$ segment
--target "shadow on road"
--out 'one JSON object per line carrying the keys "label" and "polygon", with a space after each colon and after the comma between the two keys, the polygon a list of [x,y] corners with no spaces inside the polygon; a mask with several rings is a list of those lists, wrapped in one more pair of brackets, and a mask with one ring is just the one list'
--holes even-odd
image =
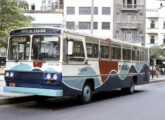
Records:
{"label": "shadow on road", "polygon": [[[56,99],[58,100],[54,99],[46,99],[39,97],[36,99],[36,97],[34,97],[34,101],[18,104],[15,104],[16,107],[35,109],[52,110],[56,110],[65,109],[73,107],[81,106],[82,105],[76,98],[72,98]],[[102,102],[106,100],[119,99],[121,98],[119,97],[124,97],[128,96],[126,97],[132,96],[130,95],[122,93],[120,90],[113,90],[115,91],[105,92],[99,93],[94,95],[92,102],[88,104],[83,104],[86,105],[95,104],[97,102]],[[144,92],[145,91],[140,90],[136,90],[134,94],[131,94],[134,95]]]}

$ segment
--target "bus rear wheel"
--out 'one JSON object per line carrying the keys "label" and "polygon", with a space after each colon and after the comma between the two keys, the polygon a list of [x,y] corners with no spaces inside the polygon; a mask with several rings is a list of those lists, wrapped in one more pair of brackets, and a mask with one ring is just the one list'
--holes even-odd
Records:
{"label": "bus rear wheel", "polygon": [[135,84],[134,80],[132,80],[129,87],[127,88],[122,88],[122,91],[125,93],[129,94],[133,94],[135,90]]}
{"label": "bus rear wheel", "polygon": [[80,98],[81,102],[81,103],[86,104],[84,103],[89,103],[92,99],[92,92],[93,92],[91,84],[88,82],[86,82],[82,90],[82,93]]}

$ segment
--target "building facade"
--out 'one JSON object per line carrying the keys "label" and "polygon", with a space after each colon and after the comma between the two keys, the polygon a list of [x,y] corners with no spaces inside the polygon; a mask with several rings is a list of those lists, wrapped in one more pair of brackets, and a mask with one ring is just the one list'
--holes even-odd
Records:
{"label": "building facade", "polygon": [[31,0],[27,0],[29,4],[29,10],[25,12],[25,14],[30,15],[36,19],[32,22],[32,26],[50,26],[61,27],[61,26],[67,29],[70,29],[75,31],[82,32],[99,36],[103,36],[108,38],[112,38],[116,39],[130,42],[135,43],[145,44],[145,0],[104,0],[100,2],[100,0],[44,0],[37,0],[35,1]]}
{"label": "building facade", "polygon": [[32,16],[34,19],[31,24],[31,26],[36,27],[63,27],[63,0],[25,0],[28,2],[29,6],[28,10],[27,10],[23,13],[26,15]]}
{"label": "building facade", "polygon": [[[104,1],[96,0],[65,0],[64,3],[64,21],[65,19],[64,25],[66,29],[71,29],[79,32],[90,33],[95,34],[93,35],[103,36],[108,38],[112,38],[113,36],[113,0],[102,0]],[[91,33],[91,27],[92,23],[93,23],[93,28]],[[91,14],[92,12],[92,7],[93,9],[93,15]],[[93,1],[93,6],[92,4]],[[91,22],[92,20],[93,22]]]}
{"label": "building facade", "polygon": [[134,43],[142,43],[144,46],[145,40],[145,0],[114,0],[114,18],[113,16],[114,24],[114,30],[113,34],[114,38],[121,40],[122,40]]}
{"label": "building facade", "polygon": [[161,2],[158,7],[154,9],[148,8],[146,12],[146,44],[148,47],[152,47],[156,45],[156,46],[160,45],[165,44],[165,13],[164,15],[165,7],[165,2],[163,3]]}
{"label": "building facade", "polygon": [[145,0],[105,0],[100,2],[100,0],[68,0],[70,1],[65,0],[64,3],[64,13],[65,25],[67,29],[72,29],[77,31],[81,31],[85,32],[90,33],[90,22],[92,17],[91,16],[91,8],[92,3],[90,2],[94,1],[94,6],[93,4],[94,9],[93,24],[93,34],[101,36],[103,35],[107,37],[126,41],[134,43],[139,43],[144,45],[145,41]]}

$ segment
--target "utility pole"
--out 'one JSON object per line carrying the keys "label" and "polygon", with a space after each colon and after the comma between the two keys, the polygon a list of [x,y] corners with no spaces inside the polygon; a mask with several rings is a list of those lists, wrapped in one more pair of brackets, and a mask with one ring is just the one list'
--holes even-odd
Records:
{"label": "utility pole", "polygon": [[93,30],[94,22],[94,0],[91,0],[91,21],[90,30],[90,34],[93,34]]}

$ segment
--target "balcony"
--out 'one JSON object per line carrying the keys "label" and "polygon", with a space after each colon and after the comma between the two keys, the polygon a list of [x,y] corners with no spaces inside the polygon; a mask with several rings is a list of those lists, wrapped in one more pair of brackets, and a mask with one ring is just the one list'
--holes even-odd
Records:
{"label": "balcony", "polygon": [[139,23],[117,23],[119,24],[121,29],[138,29],[139,25]]}
{"label": "balcony", "polygon": [[146,31],[147,34],[158,34],[159,30],[158,28],[147,28]]}
{"label": "balcony", "polygon": [[124,11],[137,11],[141,9],[143,9],[144,6],[143,5],[129,4],[122,4],[121,6],[121,10]]}

